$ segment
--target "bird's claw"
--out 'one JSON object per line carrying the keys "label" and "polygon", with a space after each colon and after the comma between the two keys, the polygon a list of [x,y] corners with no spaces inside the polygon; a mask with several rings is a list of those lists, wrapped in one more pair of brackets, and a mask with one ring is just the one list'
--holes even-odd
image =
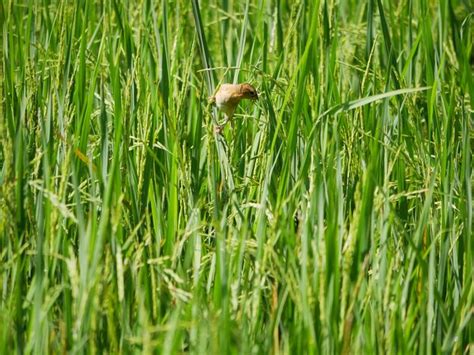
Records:
{"label": "bird's claw", "polygon": [[214,132],[217,134],[221,134],[224,128],[224,125],[216,125],[214,128]]}

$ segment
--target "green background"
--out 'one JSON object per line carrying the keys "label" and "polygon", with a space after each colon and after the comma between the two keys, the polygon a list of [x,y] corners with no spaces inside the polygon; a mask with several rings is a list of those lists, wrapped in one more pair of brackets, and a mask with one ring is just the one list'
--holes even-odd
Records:
{"label": "green background", "polygon": [[[200,353],[204,354],[469,353],[473,338],[472,154],[473,128],[473,7],[470,1],[387,0],[131,1],[4,1],[0,6],[1,35],[0,190],[0,353],[57,353]],[[222,82],[249,82],[257,88],[260,98],[256,103],[242,102],[233,121],[220,136],[213,134],[217,113],[207,100]]]}

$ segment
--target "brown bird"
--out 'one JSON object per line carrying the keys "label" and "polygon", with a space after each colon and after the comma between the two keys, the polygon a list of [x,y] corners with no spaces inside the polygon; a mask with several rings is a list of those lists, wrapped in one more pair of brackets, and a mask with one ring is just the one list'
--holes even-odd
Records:
{"label": "brown bird", "polygon": [[241,84],[222,84],[219,89],[214,96],[210,98],[211,102],[214,102],[221,112],[222,111],[225,115],[225,119],[224,123],[216,127],[216,132],[219,133],[222,131],[226,123],[232,119],[235,111],[240,101],[243,99],[258,100],[258,95],[256,89],[251,85],[247,83]]}

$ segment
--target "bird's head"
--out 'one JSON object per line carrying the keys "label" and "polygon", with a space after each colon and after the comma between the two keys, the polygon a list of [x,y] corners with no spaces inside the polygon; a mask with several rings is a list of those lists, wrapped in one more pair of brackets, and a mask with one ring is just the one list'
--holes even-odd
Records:
{"label": "bird's head", "polygon": [[256,100],[258,99],[258,95],[256,89],[251,85],[247,83],[243,83],[245,84],[241,84],[241,88],[242,97],[246,99]]}

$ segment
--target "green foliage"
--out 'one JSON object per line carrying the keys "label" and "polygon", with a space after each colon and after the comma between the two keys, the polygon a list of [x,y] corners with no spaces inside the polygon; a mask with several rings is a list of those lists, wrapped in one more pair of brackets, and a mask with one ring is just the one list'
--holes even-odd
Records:
{"label": "green foliage", "polygon": [[[472,351],[473,255],[472,155],[474,91],[472,46],[474,7],[464,0],[372,0],[146,1],[5,1],[0,4],[1,44],[0,93],[0,353],[125,353],[138,352],[223,354],[432,353],[468,353]],[[234,121],[220,136],[213,131],[220,114],[207,102],[221,82],[251,82],[259,91],[260,101],[241,103]]]}

